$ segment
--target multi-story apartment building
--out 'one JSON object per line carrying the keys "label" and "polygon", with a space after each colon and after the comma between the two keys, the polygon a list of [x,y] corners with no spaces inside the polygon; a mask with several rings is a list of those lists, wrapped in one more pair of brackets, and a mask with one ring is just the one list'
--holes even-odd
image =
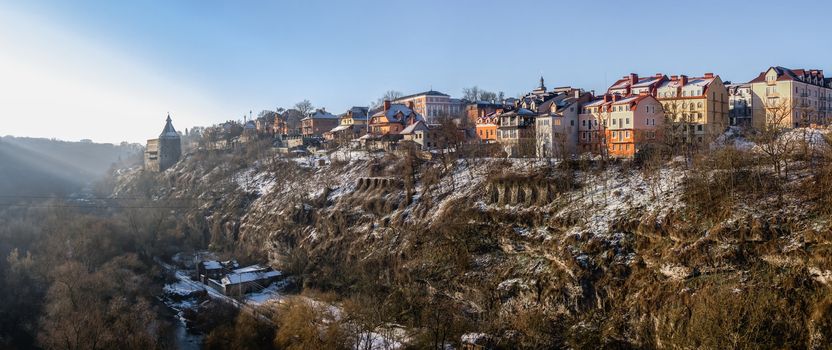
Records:
{"label": "multi-story apartment building", "polygon": [[732,84],[729,82],[725,82],[726,88],[728,93],[729,113],[730,124],[733,126],[750,127],[752,118],[752,108],[753,104],[751,84]]}
{"label": "multi-story apartment building", "polygon": [[685,139],[694,138],[686,141],[702,142],[708,140],[712,140],[725,131],[730,124],[728,114],[728,93],[720,77],[710,72],[701,77],[689,77],[685,75],[673,76],[661,83],[655,90],[654,96],[662,103],[665,115],[669,120],[681,124],[680,128],[689,128],[682,131]]}
{"label": "multi-story apartment building", "polygon": [[329,131],[338,125],[339,121],[339,117],[325,111],[326,110],[318,109],[311,115],[301,120],[302,130],[302,137],[315,137],[322,136],[325,132]]}
{"label": "multi-story apartment building", "polygon": [[538,114],[535,120],[536,144],[536,152],[538,157],[564,157],[576,153],[578,149],[578,116],[580,112],[580,105],[593,99],[591,94],[578,89],[573,89],[572,91],[562,93],[558,96],[545,102],[539,107]]}
{"label": "multi-story apartment building", "polygon": [[481,101],[477,101],[468,103],[465,107],[465,115],[467,119],[471,124],[475,124],[477,120],[495,112],[499,110],[503,110],[505,106],[501,103]]}
{"label": "multi-story apartment building", "polygon": [[425,92],[406,96],[396,99],[392,102],[404,105],[408,105],[412,104],[414,111],[418,114],[423,116],[429,121],[435,121],[437,118],[447,116],[453,117],[461,115],[465,104],[461,100],[452,98],[448,95],[437,91],[430,90]]}
{"label": "multi-story apartment building", "polygon": [[503,110],[499,110],[478,118],[477,119],[475,132],[476,136],[481,143],[493,143],[497,141],[497,134],[500,122],[500,116],[503,112]]}
{"label": "multi-story apartment building", "polygon": [[689,77],[685,75],[669,77],[661,73],[646,77],[640,77],[634,72],[614,83],[608,90],[608,94],[626,96],[631,96],[646,93],[658,99],[662,104],[666,116],[675,122],[687,124],[684,128],[690,127],[690,134],[697,140],[710,139],[723,132],[729,125],[728,114],[728,100],[727,91],[719,76],[709,73],[701,77]]}
{"label": "multi-story apartment building", "polygon": [[796,127],[815,124],[827,125],[832,115],[832,80],[825,78],[822,70],[812,69],[791,69],[779,67],[771,67],[750,82],[752,95],[752,123],[754,127],[761,127],[770,123],[778,123],[785,127]]}
{"label": "multi-story apartment building", "polygon": [[597,153],[605,152],[609,155],[615,157],[632,157],[640,150],[653,143],[661,141],[661,129],[665,118],[661,103],[647,91],[643,91],[637,95],[624,96],[606,94],[600,98],[583,105],[579,119],[579,144],[581,151]]}
{"label": "multi-story apartment building", "polygon": [[607,94],[624,96],[637,95],[643,92],[647,92],[655,97],[656,90],[661,84],[665,83],[668,79],[664,74],[658,73],[653,76],[641,77],[637,74],[631,73],[611,85],[607,92]]}
{"label": "multi-story apartment building", "polygon": [[499,115],[500,123],[498,127],[496,141],[502,145],[509,156],[533,156],[535,153],[535,136],[534,129],[537,113],[525,108],[518,108],[518,109],[503,113]]}

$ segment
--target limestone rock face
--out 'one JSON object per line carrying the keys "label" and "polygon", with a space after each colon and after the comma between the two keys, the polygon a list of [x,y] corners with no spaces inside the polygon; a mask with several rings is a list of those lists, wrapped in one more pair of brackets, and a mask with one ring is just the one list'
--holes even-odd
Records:
{"label": "limestone rock face", "polygon": [[[188,229],[210,238],[212,244],[268,258],[274,267],[301,276],[305,287],[346,293],[357,285],[372,286],[404,295],[414,293],[449,298],[474,319],[510,319],[531,309],[548,318],[568,321],[570,335],[602,334],[635,348],[685,348],[717,345],[707,339],[730,339],[733,326],[775,314],[778,329],[794,336],[793,343],[809,346],[819,339],[832,339],[832,330],[824,326],[832,317],[832,301],[829,297],[832,238],[827,216],[792,214],[784,220],[782,212],[800,213],[807,204],[757,201],[740,202],[725,218],[706,217],[682,197],[686,187],[684,169],[669,169],[648,178],[636,169],[614,166],[603,172],[584,172],[537,165],[524,160],[442,161],[418,161],[397,155],[352,157],[348,160],[330,159],[326,161],[270,159],[246,160],[235,154],[190,155],[159,176],[172,186],[157,194],[167,198],[199,198],[199,205],[187,213]],[[120,188],[128,193],[132,182],[125,178]]]}

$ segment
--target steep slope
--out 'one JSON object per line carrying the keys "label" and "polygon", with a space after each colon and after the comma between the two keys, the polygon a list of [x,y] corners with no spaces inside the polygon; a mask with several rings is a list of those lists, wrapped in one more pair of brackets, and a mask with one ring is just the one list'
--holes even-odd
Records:
{"label": "steep slope", "polygon": [[[634,168],[629,162],[610,166],[553,166],[545,161],[492,159],[423,161],[409,154],[335,154],[329,159],[285,159],[247,155],[192,155],[157,179],[166,186],[155,196],[199,199],[199,207],[189,213],[189,227],[206,235],[217,250],[224,247],[266,257],[277,267],[303,278],[305,287],[334,291],[343,296],[366,295],[397,305],[388,313],[390,320],[428,328],[419,308],[445,307],[458,325],[453,332],[483,332],[497,336],[499,344],[562,346],[717,347],[757,344],[763,347],[819,346],[831,339],[832,306],[829,216],[800,191],[738,188],[726,202],[718,189],[728,171],[698,172],[673,162],[658,169]],[[810,169],[798,167],[783,187],[797,189],[806,187]],[[126,174],[119,193],[137,191],[139,174]],[[755,178],[763,185],[767,181],[759,177],[731,178],[731,182]]]}

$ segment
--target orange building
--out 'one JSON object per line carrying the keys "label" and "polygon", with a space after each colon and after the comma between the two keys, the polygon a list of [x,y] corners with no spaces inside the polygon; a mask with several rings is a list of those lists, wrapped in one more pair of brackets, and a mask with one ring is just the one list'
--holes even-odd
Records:
{"label": "orange building", "polygon": [[502,113],[502,109],[483,116],[478,117],[476,120],[476,136],[481,143],[493,143],[497,141],[497,133],[500,123],[500,119],[499,115]]}
{"label": "orange building", "polygon": [[623,97],[617,94],[613,95],[608,94],[583,106],[579,120],[579,147],[581,151],[586,152],[599,153],[604,152],[613,157],[632,157],[639,151],[651,144],[661,141],[661,129],[665,118],[662,106],[656,98],[645,91],[639,94]]}
{"label": "orange building", "polygon": [[494,103],[488,102],[478,101],[467,104],[465,108],[465,114],[468,120],[473,124],[475,124],[479,118],[482,118],[499,110],[503,110],[504,105],[500,103]]}
{"label": "orange building", "polygon": [[371,116],[369,123],[370,134],[377,135],[398,134],[407,127],[407,126],[423,120],[422,116],[416,113],[412,108],[412,104],[408,106],[400,104],[393,104],[389,101],[384,101],[383,109]]}

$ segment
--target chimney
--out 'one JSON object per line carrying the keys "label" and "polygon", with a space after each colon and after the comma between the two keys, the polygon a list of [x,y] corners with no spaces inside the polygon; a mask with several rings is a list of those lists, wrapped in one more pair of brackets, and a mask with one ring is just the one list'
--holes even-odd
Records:
{"label": "chimney", "polygon": [[633,85],[637,83],[638,81],[638,75],[635,73],[630,73],[629,76],[629,80],[631,85]]}
{"label": "chimney", "polygon": [[386,99],[385,99],[383,103],[383,110],[385,111],[389,110],[391,105],[391,101]]}
{"label": "chimney", "polygon": [[412,110],[413,108],[414,110],[414,103],[413,101],[409,101],[407,104],[407,107]]}
{"label": "chimney", "polygon": [[661,79],[664,75],[661,73],[656,73],[655,76],[656,78]]}
{"label": "chimney", "polygon": [[713,78],[714,76],[714,74],[712,73],[705,73],[704,76],[706,78]]}
{"label": "chimney", "polygon": [[576,99],[581,97],[582,91],[578,89],[577,89],[575,90],[574,91],[574,96]]}
{"label": "chimney", "polygon": [[687,84],[688,82],[688,77],[685,75],[681,75],[679,76],[680,82],[680,84],[683,86]]}
{"label": "chimney", "polygon": [[603,98],[605,103],[609,102],[610,100],[610,95],[608,94],[604,94]]}
{"label": "chimney", "polygon": [[676,75],[672,75],[671,78],[672,81],[676,81],[678,80],[678,76]]}
{"label": "chimney", "polygon": [[614,94],[612,97],[612,102],[617,102],[620,95],[618,94]]}

